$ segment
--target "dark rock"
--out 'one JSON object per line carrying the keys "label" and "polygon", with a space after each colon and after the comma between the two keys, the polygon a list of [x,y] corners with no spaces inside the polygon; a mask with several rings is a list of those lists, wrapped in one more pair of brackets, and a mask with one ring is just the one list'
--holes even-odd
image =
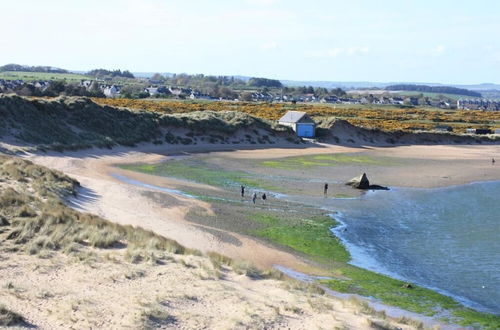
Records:
{"label": "dark rock", "polygon": [[365,173],[363,173],[363,174],[350,180],[350,181],[345,184],[348,185],[349,185],[357,189],[368,189],[370,188],[370,184],[368,179]]}

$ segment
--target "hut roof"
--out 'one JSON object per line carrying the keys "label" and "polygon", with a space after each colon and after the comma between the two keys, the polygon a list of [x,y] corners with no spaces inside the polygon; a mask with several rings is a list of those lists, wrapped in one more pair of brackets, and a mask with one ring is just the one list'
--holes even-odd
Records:
{"label": "hut roof", "polygon": [[306,112],[296,111],[289,111],[279,119],[279,122],[296,123],[301,122],[305,122],[314,123],[314,121],[308,116]]}

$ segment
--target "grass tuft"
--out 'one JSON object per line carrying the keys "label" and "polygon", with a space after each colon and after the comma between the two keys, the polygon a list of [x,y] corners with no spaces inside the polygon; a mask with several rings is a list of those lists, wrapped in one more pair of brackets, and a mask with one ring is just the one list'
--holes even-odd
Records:
{"label": "grass tuft", "polygon": [[25,322],[24,318],[20,315],[7,309],[4,305],[0,305],[0,326],[7,326],[5,327],[18,326],[24,324]]}

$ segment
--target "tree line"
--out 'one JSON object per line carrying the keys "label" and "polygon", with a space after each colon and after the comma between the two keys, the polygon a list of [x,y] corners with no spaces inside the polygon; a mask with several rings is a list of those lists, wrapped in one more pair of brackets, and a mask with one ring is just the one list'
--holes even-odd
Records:
{"label": "tree line", "polygon": [[97,82],[93,82],[89,89],[76,83],[71,83],[61,80],[57,80],[55,81],[51,81],[45,89],[38,88],[30,83],[25,83],[17,85],[13,88],[8,90],[4,90],[0,88],[0,92],[5,93],[14,93],[21,96],[52,97],[56,97],[61,95],[74,96],[101,97],[105,97]]}
{"label": "tree line", "polygon": [[0,72],[14,71],[27,72],[33,72],[54,73],[68,73],[68,71],[63,69],[51,67],[49,66],[28,66],[16,64],[9,64],[1,66],[0,67]]}
{"label": "tree line", "polygon": [[474,97],[481,97],[482,95],[477,92],[465,89],[448,86],[430,86],[424,85],[402,84],[392,85],[385,88],[386,90],[399,91],[415,91],[425,93],[436,93],[445,94],[462,95]]}
{"label": "tree line", "polygon": [[128,70],[121,71],[120,69],[114,70],[99,69],[95,69],[88,72],[87,73],[88,76],[91,76],[99,79],[110,78],[130,78],[132,79],[136,77]]}

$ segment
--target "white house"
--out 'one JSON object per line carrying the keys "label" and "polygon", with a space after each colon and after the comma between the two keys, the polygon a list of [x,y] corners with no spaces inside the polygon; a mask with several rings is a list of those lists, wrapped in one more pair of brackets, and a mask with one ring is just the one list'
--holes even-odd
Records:
{"label": "white house", "polygon": [[290,127],[296,132],[299,137],[313,138],[315,136],[315,132],[316,124],[310,117],[307,113],[298,111],[289,111],[279,119],[279,124]]}
{"label": "white house", "polygon": [[110,86],[106,86],[103,90],[104,95],[109,98],[113,98],[117,96],[119,93],[119,89],[114,85]]}
{"label": "white house", "polygon": [[144,92],[149,94],[151,96],[155,96],[159,94],[159,91],[157,87],[147,87],[149,88],[145,88]]}

